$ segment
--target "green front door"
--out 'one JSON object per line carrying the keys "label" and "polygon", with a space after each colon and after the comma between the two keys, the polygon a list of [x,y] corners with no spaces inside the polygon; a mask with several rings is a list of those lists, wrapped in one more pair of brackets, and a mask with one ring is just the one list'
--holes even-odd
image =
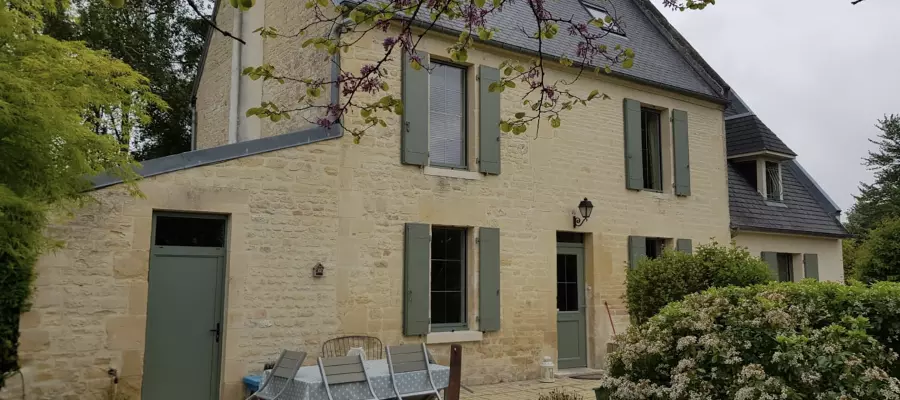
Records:
{"label": "green front door", "polygon": [[584,276],[584,251],[583,246],[559,243],[557,251],[557,307],[558,341],[558,368],[575,368],[587,366],[586,330]]}
{"label": "green front door", "polygon": [[[224,287],[224,247],[205,247],[208,241],[203,232],[193,235],[185,234],[205,223],[192,224],[193,218],[179,219],[169,230],[174,239],[166,240],[155,238],[151,249],[142,399],[149,400],[193,399],[199,400],[218,399],[222,324],[222,303]],[[154,222],[156,236],[166,234],[158,218]],[[188,246],[162,245],[158,243],[180,243]],[[220,228],[224,230],[224,219]]]}

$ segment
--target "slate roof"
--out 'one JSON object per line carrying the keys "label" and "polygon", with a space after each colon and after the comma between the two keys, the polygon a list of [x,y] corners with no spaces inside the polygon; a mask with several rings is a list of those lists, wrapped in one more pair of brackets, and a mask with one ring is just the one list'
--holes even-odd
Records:
{"label": "slate roof", "polygon": [[728,157],[765,151],[770,151],[785,154],[791,156],[797,155],[773,133],[762,121],[759,117],[754,114],[749,114],[735,118],[726,119],[726,135],[727,153]]}
{"label": "slate roof", "polygon": [[848,233],[840,223],[834,213],[829,213],[820,201],[816,199],[809,185],[814,185],[803,172],[798,170],[799,166],[795,160],[783,161],[782,178],[784,191],[782,204],[767,203],[751,184],[729,163],[728,171],[729,185],[729,202],[732,229],[755,231],[802,234],[835,237],[849,237]]}
{"label": "slate roof", "polygon": [[[617,45],[635,50],[634,66],[630,69],[614,68],[615,72],[623,76],[651,82],[693,93],[726,100],[723,82],[717,82],[708,69],[692,65],[700,56],[685,53],[690,49],[684,49],[677,39],[678,35],[671,26],[665,27],[657,17],[658,11],[645,8],[654,6],[645,0],[585,0],[585,4],[604,9],[622,19],[626,38],[612,33],[600,41],[611,50]],[[502,12],[494,14],[487,19],[488,26],[502,27],[489,43],[519,51],[534,52],[538,51],[538,40],[527,37],[523,30],[529,34],[537,30],[532,12],[526,0],[505,3]],[[567,18],[587,22],[592,18],[580,0],[574,0],[545,1],[544,6],[554,17]],[[575,51],[580,38],[568,34],[563,26],[560,33],[552,39],[543,41],[543,53],[553,57],[567,56],[576,61]],[[465,27],[461,20],[442,20],[437,23],[443,28],[458,32]],[[600,28],[590,26],[593,32],[601,32]],[[428,14],[418,16],[427,22]]]}

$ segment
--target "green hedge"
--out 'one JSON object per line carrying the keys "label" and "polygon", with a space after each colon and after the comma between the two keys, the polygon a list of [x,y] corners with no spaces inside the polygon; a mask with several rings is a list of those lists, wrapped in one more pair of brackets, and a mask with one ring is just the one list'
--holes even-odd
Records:
{"label": "green hedge", "polygon": [[28,309],[28,301],[34,276],[33,267],[46,243],[42,235],[42,231],[45,225],[45,214],[39,207],[14,195],[0,187],[0,389],[4,386],[5,377],[19,368],[17,352],[19,335],[19,316]]}
{"label": "green hedge", "polygon": [[683,299],[687,295],[705,290],[712,287],[737,286],[747,286],[766,282],[771,279],[767,265],[759,258],[751,255],[746,249],[733,246],[720,246],[714,243],[699,246],[693,254],[667,250],[658,258],[640,260],[637,267],[628,270],[626,300],[629,313],[634,323],[643,323],[669,303]]}
{"label": "green hedge", "polygon": [[805,281],[801,283],[773,283],[748,287],[714,288],[669,305],[643,325],[634,326],[618,338],[619,350],[609,355],[609,376],[601,382],[600,397],[613,400],[688,399],[900,399],[900,373],[896,352],[900,344],[900,284],[884,282],[869,286]]}
{"label": "green hedge", "polygon": [[900,219],[886,220],[869,233],[867,238],[858,249],[854,272],[857,279],[866,283],[881,281],[887,281],[900,282]]}

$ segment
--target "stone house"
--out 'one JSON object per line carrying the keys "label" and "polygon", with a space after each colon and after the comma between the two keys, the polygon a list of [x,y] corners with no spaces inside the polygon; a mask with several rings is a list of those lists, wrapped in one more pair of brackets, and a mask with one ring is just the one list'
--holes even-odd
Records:
{"label": "stone house", "polygon": [[[579,86],[602,91],[612,97],[565,113],[563,127],[512,135],[499,133],[498,120],[519,110],[522,88],[498,93],[486,90],[503,60],[531,58],[536,45],[509,28],[471,50],[466,63],[452,63],[444,57],[457,29],[450,23],[425,36],[418,48],[433,72],[408,68],[400,57],[385,63],[390,91],[406,101],[404,116],[391,116],[387,127],[371,129],[358,145],[340,130],[312,126],[299,117],[275,123],[244,116],[247,109],[265,101],[286,102],[296,97],[298,86],[250,80],[233,72],[267,62],[289,75],[328,78],[339,68],[355,71],[382,53],[382,39],[395,31],[374,32],[332,61],[290,40],[264,40],[251,31],[261,26],[275,26],[285,33],[304,24],[310,11],[294,0],[261,0],[248,12],[237,12],[225,3],[215,9],[217,25],[233,27],[249,44],[243,47],[215,32],[209,35],[197,87],[194,151],[145,162],[141,170],[143,198],[130,197],[117,179],[97,178],[94,204],[52,230],[67,246],[39,261],[33,309],[22,317],[21,349],[25,389],[31,399],[105,398],[111,389],[146,399],[173,398],[242,398],[242,376],[257,372],[282,349],[300,349],[316,357],[324,340],[346,334],[369,334],[388,344],[426,341],[439,358],[446,357],[448,343],[464,344],[464,383],[475,384],[536,378],[540,358],[551,355],[561,368],[603,367],[613,322],[620,331],[629,324],[623,298],[626,269],[639,257],[656,255],[664,246],[686,251],[715,239],[724,244],[732,239],[765,257],[786,280],[812,276],[842,281],[838,211],[793,158],[795,154],[776,138],[647,0],[565,0],[547,3],[552,12],[579,15],[586,19],[611,7],[628,22],[603,40],[633,48],[638,55],[633,69],[582,77]],[[583,198],[593,202],[593,213],[577,227],[573,219]],[[575,46],[573,39],[561,36],[548,55],[558,57]],[[573,76],[573,70],[554,65],[548,73],[553,79]],[[12,379],[0,398],[16,398],[21,387]],[[504,16],[526,15],[525,2],[514,2]],[[112,367],[120,378],[115,390],[107,373]],[[352,114],[346,124],[363,123]]]}

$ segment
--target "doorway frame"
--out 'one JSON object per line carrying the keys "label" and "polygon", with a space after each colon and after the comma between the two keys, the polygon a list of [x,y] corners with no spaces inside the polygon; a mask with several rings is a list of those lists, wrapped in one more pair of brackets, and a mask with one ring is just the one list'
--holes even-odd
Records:
{"label": "doorway frame", "polygon": [[[580,256],[581,268],[578,285],[580,299],[579,310],[583,316],[583,330],[584,344],[583,353],[585,364],[583,367],[570,367],[573,368],[590,368],[591,363],[590,352],[590,333],[588,314],[589,308],[587,292],[587,277],[588,273],[587,254],[587,247],[584,242],[590,237],[588,234],[582,234],[582,243],[566,242],[556,242],[556,254],[572,254],[570,253],[560,253],[560,249],[580,251],[575,256]],[[559,343],[557,343],[557,364],[559,364]],[[557,341],[559,336],[558,325],[557,321]],[[569,367],[565,368],[559,367],[559,369],[568,369]],[[557,308],[557,320],[559,312]]]}
{"label": "doorway frame", "polygon": [[[216,308],[215,315],[221,324],[220,340],[215,348],[214,363],[210,385],[214,399],[219,399],[221,395],[223,380],[226,332],[227,323],[225,310],[228,287],[228,246],[231,239],[231,221],[230,214],[198,211],[184,211],[158,210],[154,209],[151,213],[151,230],[148,257],[147,279],[148,287],[147,299],[148,303],[150,298],[149,285],[151,262],[158,248],[168,250],[163,254],[172,255],[181,253],[186,254],[190,248],[197,255],[199,249],[209,249],[205,254],[221,256],[222,266],[217,277],[217,291],[215,296]],[[175,217],[224,220],[225,226],[225,236],[222,247],[164,246],[155,245],[157,230],[157,220],[158,216],[169,217]],[[145,325],[144,349],[146,353],[147,336],[149,331]],[[144,367],[142,363],[142,392],[143,386]]]}

